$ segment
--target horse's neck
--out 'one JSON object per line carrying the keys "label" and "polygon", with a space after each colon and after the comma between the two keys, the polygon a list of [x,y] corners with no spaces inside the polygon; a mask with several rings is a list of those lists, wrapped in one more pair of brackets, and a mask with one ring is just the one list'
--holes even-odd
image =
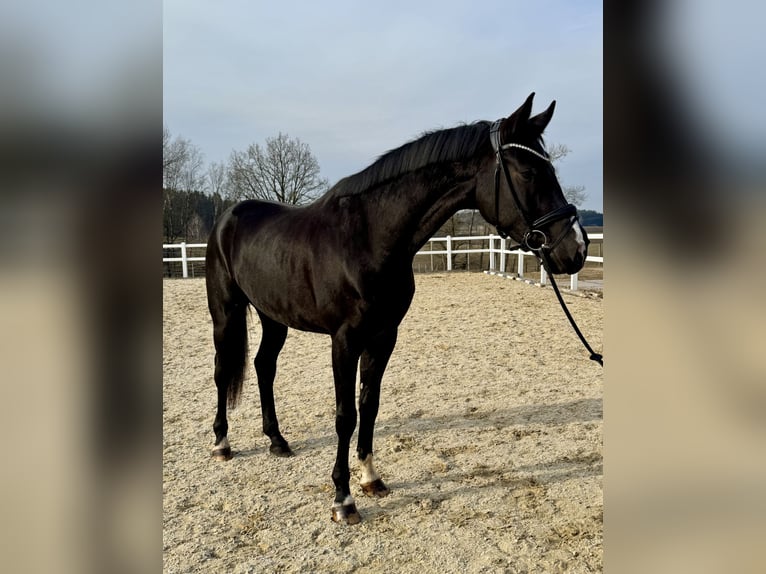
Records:
{"label": "horse's neck", "polygon": [[469,209],[475,207],[473,175],[450,178],[452,183],[444,184],[444,178],[424,177],[416,183],[409,182],[405,185],[392,184],[386,192],[379,195],[370,207],[370,219],[384,224],[378,226],[379,233],[384,234],[380,241],[389,248],[406,249],[412,256],[422,247],[455,212],[462,209]]}
{"label": "horse's neck", "polygon": [[470,209],[475,207],[474,194],[474,186],[472,182],[466,182],[450,187],[434,201],[416,223],[414,227],[414,234],[410,242],[410,248],[413,255],[444,225],[451,216],[461,209]]}

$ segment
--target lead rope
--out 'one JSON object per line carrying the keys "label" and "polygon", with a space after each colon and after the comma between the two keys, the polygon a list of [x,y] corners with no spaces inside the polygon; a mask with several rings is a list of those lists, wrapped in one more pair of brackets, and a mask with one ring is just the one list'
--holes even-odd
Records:
{"label": "lead rope", "polygon": [[598,363],[603,367],[603,355],[595,352],[586,340],[568,309],[562,297],[554,277],[550,270],[547,254],[541,248],[540,252],[541,260],[546,271],[549,277],[555,293],[562,308],[565,314],[576,333],[584,346],[590,354],[590,359]]}
{"label": "lead rope", "polygon": [[[505,120],[501,119],[494,122],[490,129],[490,140],[496,155],[496,164],[494,177],[495,195],[495,216],[498,222],[496,226],[499,235],[503,238],[509,237],[507,233],[499,227],[499,194],[500,169],[502,169],[514,201],[526,223],[529,230],[522,243],[512,249],[520,248],[525,250],[529,249],[538,254],[545,269],[548,274],[561,307],[573,328],[590,355],[590,359],[599,363],[603,368],[603,355],[593,351],[574,320],[561,295],[554,277],[551,271],[544,245],[537,249],[532,249],[529,245],[527,237],[531,232],[544,225],[568,215],[573,210],[576,218],[576,209],[571,204],[562,207],[532,222],[527,213],[523,208],[501,155],[501,149],[519,148],[532,153],[544,160],[550,162],[550,158],[539,153],[535,150],[526,146],[515,143],[501,144],[499,135],[501,124]],[[551,248],[557,244],[563,237],[565,232],[562,232]],[[575,223],[573,219],[569,227]]]}

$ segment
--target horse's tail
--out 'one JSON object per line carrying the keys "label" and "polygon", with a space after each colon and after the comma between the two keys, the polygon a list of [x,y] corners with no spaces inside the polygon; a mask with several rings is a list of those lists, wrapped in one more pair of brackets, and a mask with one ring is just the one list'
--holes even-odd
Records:
{"label": "horse's tail", "polygon": [[231,275],[224,251],[221,247],[221,239],[218,232],[221,226],[216,225],[209,239],[206,257],[206,278],[208,305],[213,323],[213,335],[216,352],[215,361],[215,380],[220,392],[225,389],[229,408],[236,407],[242,390],[248,359],[248,337],[247,318],[249,301]]}
{"label": "horse's tail", "polygon": [[229,382],[227,390],[227,399],[228,407],[232,409],[237,406],[242,390],[248,363],[248,337],[247,320],[248,306],[247,302],[242,302],[230,313],[220,349],[217,353],[217,357],[222,352],[229,375]]}

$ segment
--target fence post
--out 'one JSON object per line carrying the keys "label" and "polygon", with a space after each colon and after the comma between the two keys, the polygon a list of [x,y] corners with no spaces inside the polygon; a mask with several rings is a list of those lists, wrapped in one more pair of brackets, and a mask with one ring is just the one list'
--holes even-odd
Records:
{"label": "fence post", "polygon": [[575,292],[578,288],[578,274],[576,273],[570,276],[570,290]]}
{"label": "fence post", "polygon": [[495,263],[495,254],[494,241],[494,237],[491,233],[488,237],[489,237],[489,270],[492,271],[496,270]]}
{"label": "fence post", "polygon": [[516,250],[517,256],[517,273],[519,277],[524,277],[524,259],[523,252],[519,249]]}
{"label": "fence post", "polygon": [[188,265],[187,256],[186,243],[181,241],[180,248],[181,246],[182,269],[182,274],[183,278],[188,278]]}
{"label": "fence post", "polygon": [[500,264],[499,271],[504,274],[506,270],[506,239],[504,236],[500,241]]}
{"label": "fence post", "polygon": [[547,283],[547,274],[543,265],[541,263],[540,268],[540,284],[542,285],[546,285]]}
{"label": "fence post", "polygon": [[[435,271],[434,270],[434,257],[431,253],[430,258],[431,272]],[[429,239],[429,247],[431,252],[433,252],[433,238]]]}
{"label": "fence post", "polygon": [[450,235],[447,235],[446,238],[447,263],[447,271],[452,271],[452,239]]}

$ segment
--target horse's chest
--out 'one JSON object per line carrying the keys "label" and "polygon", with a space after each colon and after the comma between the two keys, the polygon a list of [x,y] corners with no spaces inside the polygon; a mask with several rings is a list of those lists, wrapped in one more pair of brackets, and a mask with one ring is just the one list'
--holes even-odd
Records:
{"label": "horse's chest", "polygon": [[370,319],[397,324],[402,320],[408,310],[414,294],[414,286],[406,278],[398,280],[381,279],[368,289],[363,296],[366,311]]}

